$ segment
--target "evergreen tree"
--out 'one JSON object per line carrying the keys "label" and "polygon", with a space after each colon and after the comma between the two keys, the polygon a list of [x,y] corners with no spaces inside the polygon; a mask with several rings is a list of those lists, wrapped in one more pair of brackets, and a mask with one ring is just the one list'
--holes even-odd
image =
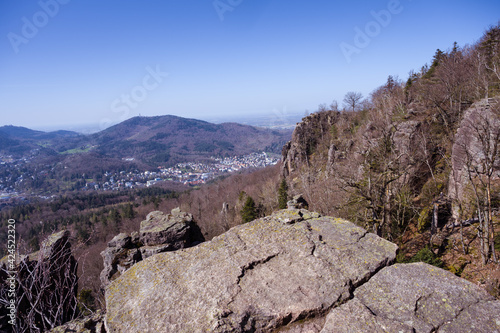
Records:
{"label": "evergreen tree", "polygon": [[288,196],[288,186],[285,178],[283,178],[280,184],[278,191],[278,201],[279,209],[285,209],[287,208]]}
{"label": "evergreen tree", "polygon": [[257,218],[257,214],[256,207],[254,200],[249,196],[247,196],[247,198],[242,208],[240,213],[243,221],[245,223],[249,222]]}
{"label": "evergreen tree", "polygon": [[134,218],[136,214],[131,203],[128,203],[123,206],[123,217],[126,218]]}

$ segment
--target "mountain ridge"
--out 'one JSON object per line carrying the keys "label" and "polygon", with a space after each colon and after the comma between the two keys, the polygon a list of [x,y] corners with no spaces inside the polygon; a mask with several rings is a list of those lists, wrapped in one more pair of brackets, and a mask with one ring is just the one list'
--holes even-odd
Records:
{"label": "mountain ridge", "polygon": [[101,179],[103,175],[109,172],[134,171],[142,172],[155,170],[159,167],[171,167],[179,163],[194,162],[213,163],[212,157],[229,157],[242,156],[257,152],[265,152],[279,154],[284,143],[291,139],[291,130],[272,130],[234,123],[213,124],[206,121],[169,115],[149,117],[134,117],[96,133],[86,135],[64,130],[50,132],[36,131],[24,127],[10,126],[0,127],[0,173],[6,175],[16,174],[17,180],[8,176],[0,184],[0,188],[14,189],[21,192],[31,192],[34,186],[38,188],[53,188],[55,183],[64,183],[63,188],[75,188],[75,181],[86,179]]}

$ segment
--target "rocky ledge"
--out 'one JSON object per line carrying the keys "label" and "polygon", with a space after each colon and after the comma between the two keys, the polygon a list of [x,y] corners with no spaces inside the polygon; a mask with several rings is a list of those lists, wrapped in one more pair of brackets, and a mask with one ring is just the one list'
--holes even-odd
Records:
{"label": "rocky ledge", "polygon": [[396,256],[397,246],[345,220],[321,216],[303,209],[293,209],[276,212],[272,215],[234,228],[212,240],[187,249],[157,254],[135,265],[108,286],[106,293],[107,312],[105,318],[106,332],[286,332],[290,333],[335,332],[500,332],[500,304],[480,288],[446,271],[423,263],[391,265]]}
{"label": "rocky ledge", "polygon": [[284,210],[267,217],[234,228],[210,241],[188,249],[158,254],[136,264],[111,284],[106,291],[106,324],[108,332],[268,332],[280,328],[292,329],[306,325],[320,329],[324,318],[330,310],[352,298],[354,290],[370,279],[377,271],[391,263],[395,259],[397,246],[347,221],[318,215],[304,210]]}
{"label": "rocky ledge", "polygon": [[101,283],[104,288],[112,281],[138,262],[155,254],[168,251],[173,251],[199,244],[205,240],[201,232],[190,213],[181,212],[179,208],[174,208],[169,215],[159,211],[154,211],[148,214],[145,220],[141,222],[140,231],[131,234],[121,233],[113,238],[108,244],[108,247],[101,253],[104,263],[104,268],[100,275]]}

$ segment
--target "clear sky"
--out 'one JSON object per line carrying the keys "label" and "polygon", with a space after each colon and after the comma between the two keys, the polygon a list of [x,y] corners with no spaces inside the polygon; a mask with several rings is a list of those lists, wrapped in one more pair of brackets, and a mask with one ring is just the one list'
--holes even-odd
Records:
{"label": "clear sky", "polygon": [[388,75],[396,75],[405,80],[410,70],[417,70],[430,61],[437,47],[446,51],[455,41],[462,45],[475,42],[487,28],[500,20],[500,0],[381,0],[345,1],[323,0],[310,1],[272,0],[46,0],[37,1],[1,0],[0,7],[0,125],[14,125],[35,128],[70,128],[74,125],[97,124],[104,127],[137,115],[149,116],[170,114],[201,119],[238,115],[287,114],[315,111],[320,103],[341,102],[347,91],[360,91],[365,96],[385,82]]}

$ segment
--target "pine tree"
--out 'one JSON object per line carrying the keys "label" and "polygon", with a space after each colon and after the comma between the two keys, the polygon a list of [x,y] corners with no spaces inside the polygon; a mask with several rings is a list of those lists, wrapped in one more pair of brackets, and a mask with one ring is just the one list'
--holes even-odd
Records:
{"label": "pine tree", "polygon": [[252,221],[257,218],[257,214],[256,207],[254,200],[249,196],[247,196],[247,198],[242,208],[240,213],[244,224],[245,223]]}
{"label": "pine tree", "polygon": [[288,186],[285,178],[283,178],[280,183],[280,185],[278,191],[278,201],[279,209],[285,209],[287,208],[288,196]]}
{"label": "pine tree", "polygon": [[123,217],[126,218],[134,218],[136,214],[131,203],[128,203],[123,206]]}

